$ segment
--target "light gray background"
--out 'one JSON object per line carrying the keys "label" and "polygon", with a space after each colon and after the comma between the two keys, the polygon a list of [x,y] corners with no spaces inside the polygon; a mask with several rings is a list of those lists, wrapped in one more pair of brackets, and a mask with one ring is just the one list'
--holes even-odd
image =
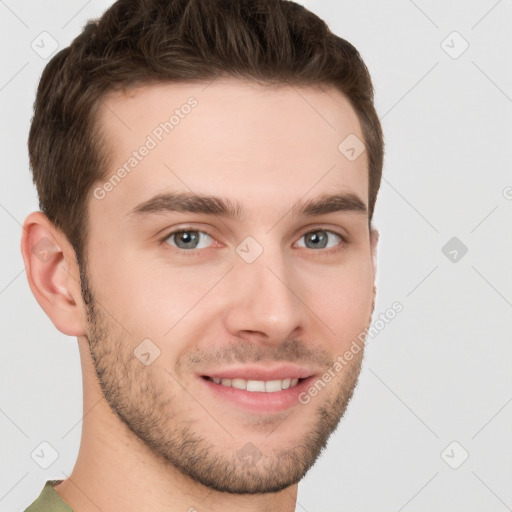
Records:
{"label": "light gray background", "polygon": [[[512,389],[510,320],[512,311],[512,172],[512,54],[512,3],[506,0],[456,1],[305,1],[305,5],[325,19],[332,30],[358,47],[372,74],[376,90],[376,104],[387,140],[384,175],[374,220],[381,233],[376,317],[399,300],[405,309],[369,342],[361,377],[349,409],[321,458],[299,486],[297,511],[512,511]],[[83,396],[77,341],[58,332],[34,299],[28,286],[19,247],[21,225],[26,215],[39,207],[29,171],[26,144],[36,85],[46,61],[30,45],[45,30],[64,48],[77,35],[88,18],[99,16],[111,2],[105,0],[54,2],[0,0],[1,66],[0,70],[1,162],[2,181],[0,202],[1,240],[0,310],[2,317],[0,430],[1,434],[0,511],[21,511],[39,495],[45,480],[63,478],[71,473],[79,449]],[[60,455],[47,470],[40,468],[30,455],[44,441],[50,443]],[[466,255],[459,252],[445,255],[441,249],[454,236],[469,249]]]}

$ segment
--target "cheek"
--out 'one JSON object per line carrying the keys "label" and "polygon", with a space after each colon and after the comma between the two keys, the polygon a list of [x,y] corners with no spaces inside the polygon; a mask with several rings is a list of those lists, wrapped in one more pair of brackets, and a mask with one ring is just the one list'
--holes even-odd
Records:
{"label": "cheek", "polygon": [[98,303],[108,311],[112,317],[128,331],[134,333],[141,333],[145,336],[161,336],[170,326],[170,321],[182,313],[183,305],[188,304],[187,295],[191,293],[180,281],[178,274],[175,279],[169,279],[169,272],[160,272],[140,258],[127,252],[121,257],[113,258],[112,252],[108,247],[104,247],[96,259],[91,258],[90,268],[89,272],[93,294]]}
{"label": "cheek", "polygon": [[324,273],[316,278],[315,283],[311,281],[305,284],[304,295],[310,302],[309,306],[328,327],[331,333],[338,342],[350,341],[366,328],[370,320],[373,297],[373,272],[370,262],[361,262],[348,268],[341,268]]}

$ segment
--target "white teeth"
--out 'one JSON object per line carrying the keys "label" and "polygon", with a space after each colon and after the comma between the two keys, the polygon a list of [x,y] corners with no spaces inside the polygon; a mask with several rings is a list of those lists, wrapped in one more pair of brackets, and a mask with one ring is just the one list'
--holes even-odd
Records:
{"label": "white teeth", "polygon": [[268,392],[275,392],[280,391],[283,389],[282,384],[283,381],[278,380],[274,380],[272,381],[266,381],[264,385],[265,391]]}
{"label": "white teeth", "polygon": [[249,391],[253,391],[264,392],[265,390],[265,382],[263,381],[249,380],[248,379],[246,389]]}
{"label": "white teeth", "polygon": [[288,378],[281,380],[262,381],[254,380],[249,380],[238,378],[232,379],[222,378],[224,379],[216,378],[212,378],[213,382],[228,387],[233,387],[237,389],[246,390],[252,392],[264,392],[271,393],[281,391],[297,385],[299,378]]}
{"label": "white teeth", "polygon": [[232,381],[231,386],[238,389],[246,390],[247,386],[247,382],[245,379],[235,378],[236,379],[232,379]]}

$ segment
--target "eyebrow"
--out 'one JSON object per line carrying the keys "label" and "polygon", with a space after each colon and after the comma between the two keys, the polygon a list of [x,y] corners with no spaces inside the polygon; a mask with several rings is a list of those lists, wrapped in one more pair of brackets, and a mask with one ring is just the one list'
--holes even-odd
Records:
{"label": "eyebrow", "polygon": [[[129,217],[143,217],[156,214],[162,214],[175,212],[186,213],[196,213],[242,220],[246,217],[246,211],[240,203],[214,196],[200,195],[185,192],[167,193],[157,195],[141,203],[128,212]],[[369,214],[366,205],[355,193],[340,193],[329,195],[325,194],[317,198],[305,201],[299,200],[290,210],[293,217],[305,216],[309,217],[338,212],[352,212],[362,214]]]}

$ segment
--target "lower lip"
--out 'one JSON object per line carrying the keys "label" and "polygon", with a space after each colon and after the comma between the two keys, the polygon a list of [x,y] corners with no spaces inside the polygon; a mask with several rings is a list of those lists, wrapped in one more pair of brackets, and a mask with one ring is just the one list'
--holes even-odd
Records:
{"label": "lower lip", "polygon": [[237,388],[224,386],[199,376],[202,382],[214,395],[222,400],[226,401],[246,410],[256,413],[275,413],[280,412],[300,404],[299,395],[310,387],[314,377],[310,377],[299,381],[298,384],[288,389],[270,393],[264,392],[253,392]]}

